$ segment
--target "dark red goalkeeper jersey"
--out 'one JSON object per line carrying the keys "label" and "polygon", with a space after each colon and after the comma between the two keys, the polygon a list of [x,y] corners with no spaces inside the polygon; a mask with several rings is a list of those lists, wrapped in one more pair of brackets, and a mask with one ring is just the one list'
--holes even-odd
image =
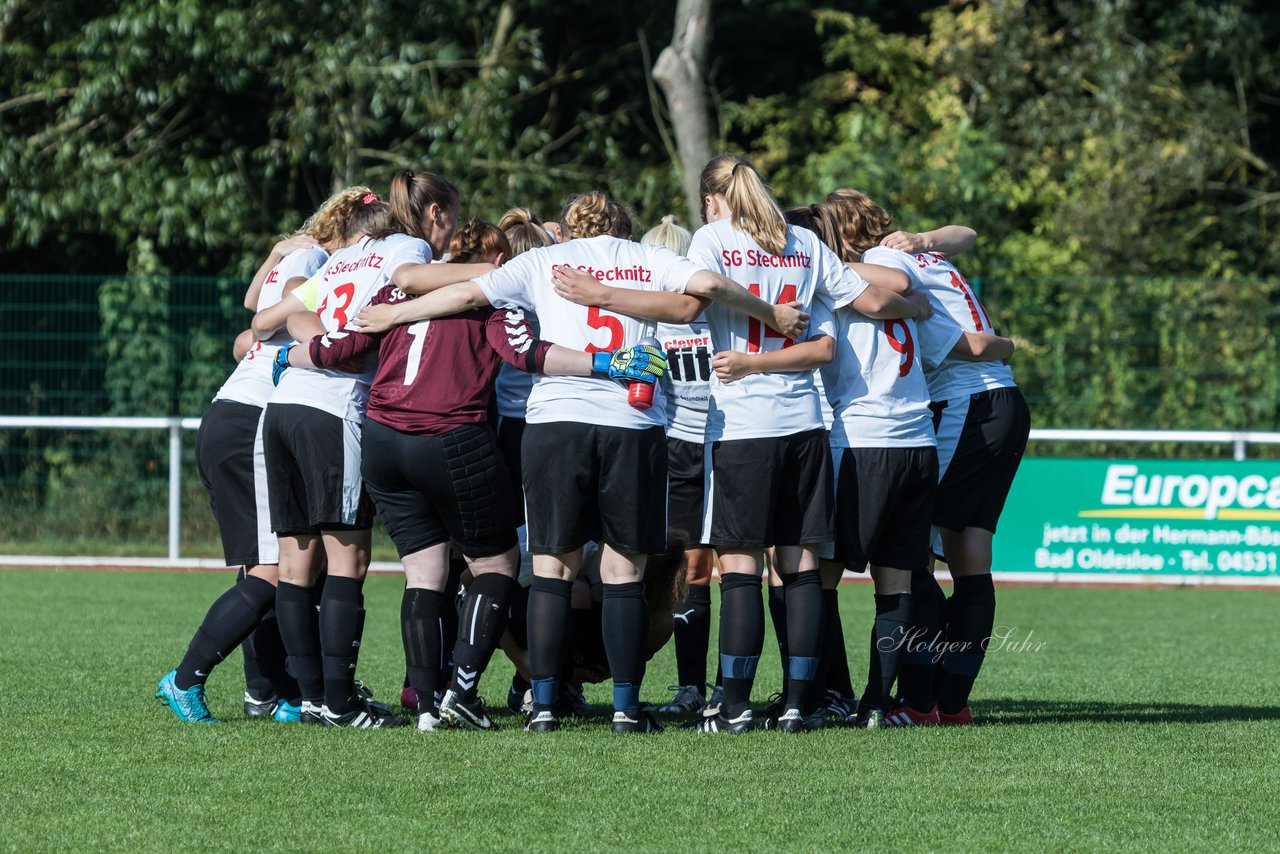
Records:
{"label": "dark red goalkeeper jersey", "polygon": [[[537,340],[522,311],[485,308],[397,327],[375,336],[346,328],[312,339],[308,347],[313,364],[327,369],[379,346],[379,365],[371,385],[366,417],[404,433],[438,436],[463,425],[486,421],[501,360],[530,373],[540,372],[551,343]],[[390,284],[376,294],[369,304],[398,304],[412,298]]]}

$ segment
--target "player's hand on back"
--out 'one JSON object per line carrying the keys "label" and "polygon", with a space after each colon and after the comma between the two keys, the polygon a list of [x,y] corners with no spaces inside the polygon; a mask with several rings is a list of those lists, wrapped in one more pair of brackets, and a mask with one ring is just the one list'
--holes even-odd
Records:
{"label": "player's hand on back", "polygon": [[772,325],[774,329],[790,339],[797,339],[807,330],[809,323],[809,315],[802,310],[802,302],[790,302],[773,306],[774,323]]}
{"label": "player's hand on back", "polygon": [[914,304],[919,312],[915,318],[919,320],[926,320],[932,316],[934,312],[933,306],[929,299],[921,292],[914,289],[904,297]]}
{"label": "player's hand on back", "polygon": [[398,325],[398,306],[389,304],[366,305],[348,324],[351,329],[368,334],[376,334],[384,332]]}
{"label": "player's hand on back", "polygon": [[566,265],[553,266],[553,279],[555,292],[564,299],[581,305],[592,306],[603,305],[608,296],[609,288],[601,283],[598,279],[583,271]]}
{"label": "player's hand on back", "polygon": [[927,251],[922,234],[903,231],[896,231],[882,238],[880,245],[912,254]]}
{"label": "player's hand on back", "polygon": [[272,254],[282,258],[297,250],[319,245],[319,242],[312,236],[305,234],[298,234],[282,240],[276,243],[272,250]]}

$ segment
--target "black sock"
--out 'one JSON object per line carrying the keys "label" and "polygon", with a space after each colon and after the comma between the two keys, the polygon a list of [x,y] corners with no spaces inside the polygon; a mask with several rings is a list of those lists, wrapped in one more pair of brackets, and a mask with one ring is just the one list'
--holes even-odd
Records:
{"label": "black sock", "polygon": [[906,644],[902,652],[899,675],[899,684],[905,705],[920,712],[929,712],[936,704],[935,677],[935,656],[941,621],[936,593],[937,583],[933,575],[925,571],[917,571],[912,578],[913,617]]}
{"label": "black sock", "polygon": [[784,708],[801,708],[816,677],[823,642],[822,627],[823,602],[820,575],[816,569],[783,576],[786,614],[787,655],[786,659]]}
{"label": "black sock", "polygon": [[[256,636],[263,623],[274,615],[274,586],[271,594],[272,606],[263,616],[256,628],[249,633],[241,644],[243,670],[245,678],[246,692],[256,700],[265,701],[277,695],[273,684],[262,668],[256,643]],[[248,576],[245,567],[241,566],[237,576],[237,584]]]}
{"label": "black sock", "polygon": [[401,617],[402,639],[405,655],[407,680],[417,695],[417,710],[419,714],[436,711],[436,696],[441,680],[440,653],[442,633],[440,616],[444,599],[443,593],[421,588],[406,588],[402,596]]}
{"label": "black sock", "polygon": [[276,612],[281,636],[287,655],[288,671],[297,679],[302,699],[319,705],[323,703],[324,688],[318,628],[318,615],[312,589],[282,581],[277,585]]}
{"label": "black sock", "polygon": [[454,651],[455,670],[453,676],[453,688],[467,701],[474,701],[480,676],[487,667],[506,627],[508,602],[518,583],[513,579],[497,573],[485,573],[476,576],[468,590],[459,623],[459,632]]}
{"label": "black sock", "polygon": [[891,705],[891,690],[897,674],[906,632],[911,625],[911,594],[876,594],[875,599],[876,614],[871,634],[870,655],[868,682],[863,699],[865,706],[887,710]]}
{"label": "black sock", "polygon": [[694,686],[704,692],[707,674],[707,653],[709,648],[711,597],[709,585],[691,585],[685,599],[677,608],[674,618],[674,636],[677,665],[678,681],[681,686]]}
{"label": "black sock", "polygon": [[331,576],[326,583],[320,608],[320,630],[323,664],[325,704],[332,714],[339,715],[351,711],[355,705],[355,674],[356,660],[361,639],[360,632],[363,622],[363,607],[362,580],[340,576]]}
{"label": "black sock", "polygon": [[201,625],[193,637],[176,673],[175,683],[181,691],[204,683],[212,669],[244,641],[273,603],[275,591],[270,583],[254,576],[246,576],[221,595],[209,609]]}
{"label": "black sock", "polygon": [[770,621],[773,627],[775,640],[780,656],[780,666],[782,677],[782,695],[785,696],[787,689],[789,662],[789,656],[787,640],[785,593],[783,586],[766,585],[766,594]]}
{"label": "black sock", "polygon": [[507,627],[516,643],[521,648],[527,649],[528,604],[529,588],[518,585],[513,589],[508,601],[509,617]]}
{"label": "black sock", "polygon": [[749,707],[751,690],[763,645],[764,633],[764,611],[760,590],[761,578],[744,573],[727,573],[722,576],[719,642],[724,698],[721,715],[730,719],[736,718]]}
{"label": "black sock", "polygon": [[982,665],[985,655],[985,649],[994,625],[995,599],[993,580],[990,574],[954,578],[954,593],[948,607],[948,651],[942,660],[943,681],[938,700],[940,712],[956,714],[968,704],[970,692]]}
{"label": "black sock", "polygon": [[286,656],[274,608],[274,596],[271,608],[241,646],[245,661],[246,689],[256,698],[260,699],[272,696],[296,705],[300,700],[300,691],[296,680],[286,670]]}
{"label": "black sock", "polygon": [[533,706],[536,711],[554,710],[559,694],[558,678],[566,649],[570,619],[572,582],[535,576],[531,585],[528,600],[528,650]]}
{"label": "black sock", "polygon": [[639,581],[619,584],[603,584],[602,613],[601,617],[604,645],[614,685],[613,698],[615,711],[634,713],[638,711],[640,686],[646,669],[649,619],[649,608],[644,596],[644,583]]}
{"label": "black sock", "polygon": [[440,669],[442,674],[452,676],[454,661],[454,647],[458,633],[459,620],[458,595],[461,585],[461,577],[466,568],[465,559],[459,555],[449,557],[449,574],[443,594],[444,598],[441,608],[441,621],[442,637]]}
{"label": "black sock", "polygon": [[839,608],[839,589],[828,590],[823,589],[823,621],[825,642],[824,655],[827,670],[823,690],[833,690],[842,697],[849,697],[854,693],[849,668],[847,651]]}

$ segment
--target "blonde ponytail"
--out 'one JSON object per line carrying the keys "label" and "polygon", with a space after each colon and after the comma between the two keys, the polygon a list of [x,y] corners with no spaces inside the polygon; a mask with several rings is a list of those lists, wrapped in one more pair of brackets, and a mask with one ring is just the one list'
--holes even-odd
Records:
{"label": "blonde ponytail", "polygon": [[687,256],[690,247],[692,236],[688,230],[676,223],[672,215],[666,215],[662,219],[660,224],[644,234],[640,241],[641,244],[662,246],[681,256]]}
{"label": "blonde ponytail", "polygon": [[705,197],[720,195],[724,197],[731,212],[731,222],[735,228],[745,231],[765,250],[775,255],[782,254],[787,241],[787,225],[780,207],[770,189],[749,161],[732,155],[722,154],[712,159],[703,170],[700,182],[700,193],[704,201],[703,217],[705,221]]}
{"label": "blonde ponytail", "polygon": [[505,234],[510,244],[510,254],[507,259],[514,257],[532,249],[550,246],[555,242],[540,220],[529,208],[517,207],[507,211],[498,222],[498,226]]}

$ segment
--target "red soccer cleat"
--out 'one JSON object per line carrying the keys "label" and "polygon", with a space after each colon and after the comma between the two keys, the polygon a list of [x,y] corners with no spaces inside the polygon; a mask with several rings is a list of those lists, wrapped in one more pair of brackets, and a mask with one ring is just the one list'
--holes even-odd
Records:
{"label": "red soccer cleat", "polygon": [[940,724],[939,712],[936,706],[927,712],[921,712],[905,705],[900,705],[885,715],[884,726],[899,728],[918,726],[935,726]]}
{"label": "red soccer cleat", "polygon": [[941,725],[950,726],[964,726],[973,724],[973,716],[970,708],[967,704],[959,712],[952,714],[943,713],[939,711],[938,715]]}

